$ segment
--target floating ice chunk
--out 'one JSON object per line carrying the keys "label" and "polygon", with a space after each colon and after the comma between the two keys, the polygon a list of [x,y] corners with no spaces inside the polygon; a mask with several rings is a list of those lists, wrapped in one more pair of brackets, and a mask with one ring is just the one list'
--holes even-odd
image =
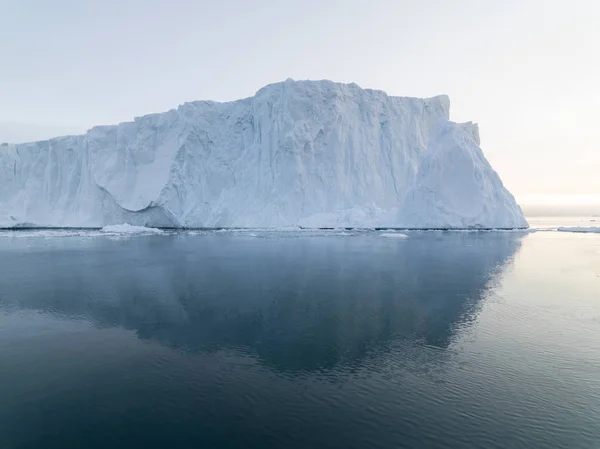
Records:
{"label": "floating ice chunk", "polygon": [[587,233],[600,233],[600,227],[559,227],[557,230],[560,232],[568,232]]}
{"label": "floating ice chunk", "polygon": [[407,239],[408,237],[408,235],[401,233],[383,233],[378,235],[381,237],[390,238],[403,239]]}

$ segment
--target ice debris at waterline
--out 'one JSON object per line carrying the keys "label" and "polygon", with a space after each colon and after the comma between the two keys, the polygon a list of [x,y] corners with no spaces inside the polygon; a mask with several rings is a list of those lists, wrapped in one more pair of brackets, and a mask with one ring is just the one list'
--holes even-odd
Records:
{"label": "ice debris at waterline", "polygon": [[567,232],[586,233],[600,233],[600,227],[559,227],[557,230],[560,232]]}
{"label": "ice debris at waterline", "polygon": [[449,98],[443,95],[428,99],[392,97],[381,91],[360,88],[355,84],[340,84],[329,81],[287,81],[262,87],[253,97],[225,103],[200,101],[184,104],[168,112],[144,116],[132,122],[91,128],[85,135],[61,137],[35,143],[0,145],[0,227],[16,227],[25,224],[43,227],[99,227],[121,223],[155,227],[287,227],[522,228],[528,226],[517,203],[483,155],[475,123],[459,124],[449,121]]}
{"label": "ice debris at waterline", "polygon": [[106,233],[125,234],[164,234],[165,231],[160,229],[141,226],[135,226],[128,224],[121,224],[119,225],[112,225],[104,226],[100,231]]}

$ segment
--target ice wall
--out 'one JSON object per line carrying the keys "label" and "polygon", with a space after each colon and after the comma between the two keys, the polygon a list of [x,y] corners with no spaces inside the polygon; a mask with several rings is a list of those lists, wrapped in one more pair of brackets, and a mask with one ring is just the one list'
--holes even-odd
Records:
{"label": "ice wall", "polygon": [[[263,87],[251,98],[225,103],[203,101],[188,103],[168,112],[136,118],[134,122],[92,128],[85,135],[63,137],[40,142],[0,146],[0,226],[102,226],[126,222],[134,225],[190,227],[277,227],[293,225],[320,226],[385,226],[438,227],[443,223],[451,226],[508,227],[526,226],[520,210],[484,157],[469,126],[449,123],[449,100],[445,95],[427,99],[392,97],[380,91],[363,89],[354,84],[340,84],[327,81],[287,81]],[[480,208],[463,209],[458,198],[477,198]],[[465,173],[478,177],[482,180],[462,185]],[[436,188],[433,198],[426,192]]]}

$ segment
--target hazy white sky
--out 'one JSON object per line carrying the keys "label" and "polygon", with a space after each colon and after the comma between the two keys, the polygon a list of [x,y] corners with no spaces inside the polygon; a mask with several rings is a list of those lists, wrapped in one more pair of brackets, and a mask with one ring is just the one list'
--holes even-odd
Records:
{"label": "hazy white sky", "polygon": [[289,0],[196,0],[0,0],[0,122],[17,122],[85,129],[94,125],[115,123],[148,113],[168,110],[186,101],[202,99],[231,100],[249,96],[265,84],[286,79],[330,79],[383,90],[393,95],[430,96],[446,92],[452,98],[451,119],[479,122],[484,152],[509,188],[523,201],[543,195],[594,196],[600,203],[600,0],[421,0]]}

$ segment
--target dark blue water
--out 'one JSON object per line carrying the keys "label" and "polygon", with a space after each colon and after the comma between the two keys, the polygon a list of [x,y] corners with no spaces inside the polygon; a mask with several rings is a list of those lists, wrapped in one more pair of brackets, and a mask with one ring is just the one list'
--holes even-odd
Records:
{"label": "dark blue water", "polygon": [[0,239],[0,449],[135,448],[596,448],[600,447],[600,236],[550,233],[529,234],[421,232],[402,240],[370,234],[349,236],[332,235],[219,233],[121,238],[75,236],[46,238],[18,234]]}

